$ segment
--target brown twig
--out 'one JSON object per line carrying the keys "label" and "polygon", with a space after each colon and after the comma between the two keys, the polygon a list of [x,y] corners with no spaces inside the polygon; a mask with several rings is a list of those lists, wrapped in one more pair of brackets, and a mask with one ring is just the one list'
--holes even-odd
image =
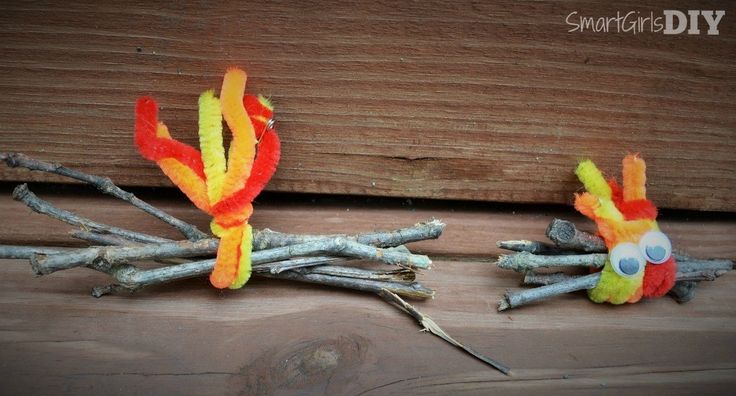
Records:
{"label": "brown twig", "polygon": [[398,308],[412,317],[423,327],[423,331],[427,331],[439,337],[445,341],[463,350],[467,353],[479,360],[491,366],[506,375],[512,375],[509,367],[476,351],[452,338],[429,317],[423,314],[411,305],[405,301],[399,296],[387,289],[383,289],[378,292],[379,296],[392,305]]}
{"label": "brown twig", "polygon": [[169,224],[181,232],[187,239],[194,240],[208,238],[209,236],[192,225],[172,216],[157,208],[141,200],[131,193],[123,190],[116,186],[109,178],[92,175],[76,170],[65,167],[59,164],[46,162],[33,159],[21,153],[0,153],[0,161],[4,161],[9,167],[20,167],[35,171],[40,171],[55,174],[80,181],[92,185],[105,194],[113,196],[120,199]]}

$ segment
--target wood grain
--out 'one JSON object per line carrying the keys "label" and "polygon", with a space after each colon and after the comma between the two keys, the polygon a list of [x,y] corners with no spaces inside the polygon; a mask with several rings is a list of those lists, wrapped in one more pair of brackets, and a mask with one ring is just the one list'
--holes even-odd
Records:
{"label": "wood grain", "polygon": [[[660,34],[568,33],[564,17],[574,10],[588,16],[612,16],[617,12],[699,8],[691,2],[669,0],[624,6],[592,1],[546,2],[493,2],[427,0],[422,2],[363,2],[301,1],[200,3],[192,1],[166,5],[153,2],[93,2],[3,3],[0,7],[0,150],[19,151],[107,176],[124,185],[170,186],[159,170],[139,157],[132,144],[133,103],[139,95],[153,94],[162,106],[162,115],[178,138],[195,143],[196,97],[202,90],[218,86],[225,67],[236,64],[250,71],[249,90],[271,95],[277,106],[278,126],[284,145],[283,161],[270,190],[286,191],[517,202],[569,203],[578,185],[571,171],[577,160],[590,156],[612,175],[619,175],[620,159],[628,152],[641,152],[649,164],[650,196],[662,207],[725,211],[736,211],[732,191],[736,184],[736,82],[733,2],[719,5],[727,10],[718,36],[665,36]],[[0,168],[0,180],[27,179],[27,174]],[[34,175],[37,180],[59,180],[47,175]]]}
{"label": "wood grain", "polygon": [[573,391],[610,393],[727,394],[736,383],[736,278],[731,274],[701,287],[695,300],[682,306],[667,298],[619,307],[592,304],[581,294],[566,296],[504,314],[495,313],[495,302],[506,288],[517,285],[518,276],[475,261],[441,261],[422,278],[439,292],[435,300],[415,304],[459,340],[512,366],[514,376],[506,377],[463,354],[433,336],[418,332],[414,322],[376,297],[300,284],[257,279],[238,292],[219,292],[209,287],[204,279],[149,289],[133,296],[89,297],[88,289],[105,278],[86,270],[60,272],[49,277],[33,278],[26,262],[1,260],[0,269],[0,359],[3,363],[2,393],[145,394],[155,389],[178,394],[486,394],[494,391],[509,394],[568,394]]}

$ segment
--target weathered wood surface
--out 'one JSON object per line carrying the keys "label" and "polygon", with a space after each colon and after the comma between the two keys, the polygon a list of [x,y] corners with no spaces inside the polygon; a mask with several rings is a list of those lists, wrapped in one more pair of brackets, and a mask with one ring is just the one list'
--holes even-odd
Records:
{"label": "weathered wood surface", "polygon": [[[0,360],[3,370],[0,386],[1,394],[149,394],[154,389],[176,394],[481,394],[495,391],[504,394],[568,394],[574,391],[619,394],[623,391],[635,394],[724,394],[736,387],[736,275],[728,274],[714,282],[701,285],[693,302],[681,306],[667,298],[620,307],[593,304],[580,294],[565,296],[502,314],[495,312],[496,302],[507,288],[519,287],[520,275],[491,266],[497,238],[542,238],[545,226],[553,216],[575,218],[570,207],[536,211],[468,205],[463,209],[418,203],[412,206],[383,202],[379,206],[345,201],[284,203],[272,198],[272,203],[257,206],[255,225],[300,232],[333,232],[387,228],[436,216],[449,223],[445,235],[436,242],[417,244],[417,249],[450,258],[436,260],[434,269],[424,273],[421,280],[438,291],[435,300],[414,304],[457,339],[513,367],[514,377],[505,377],[428,334],[418,332],[414,322],[378,298],[364,294],[280,281],[255,279],[239,292],[215,291],[204,278],[148,289],[134,295],[113,295],[94,300],[88,293],[91,287],[107,282],[105,276],[83,269],[61,272],[46,277],[34,278],[26,261],[0,260]],[[714,221],[700,215],[669,214],[677,221],[663,221],[662,227],[672,235],[675,245],[700,256],[736,257],[736,222],[726,217]],[[99,220],[171,236],[177,235],[131,207],[113,200],[78,195],[74,198],[46,192],[41,197]],[[60,243],[68,227],[27,210],[0,191],[0,212],[7,227],[0,230],[0,243],[39,242],[41,233]],[[203,227],[208,221],[182,200],[167,201],[160,198],[149,201]]]}
{"label": "weathered wood surface", "polygon": [[593,305],[582,295],[567,296],[504,314],[495,313],[495,300],[519,279],[515,274],[499,272],[486,263],[438,261],[436,268],[423,278],[440,292],[435,300],[416,304],[456,338],[512,366],[515,376],[506,377],[471,359],[432,336],[418,332],[415,323],[374,296],[289,283],[255,280],[240,292],[221,293],[210,288],[205,279],[152,289],[133,296],[109,296],[96,301],[86,290],[105,278],[81,270],[38,279],[32,277],[26,262],[2,260],[0,290],[2,379],[0,387],[3,393],[144,394],[153,389],[166,389],[177,394],[269,394],[322,393],[335,394],[458,393],[475,394],[496,390],[515,393],[537,391],[552,394],[583,390],[615,394],[621,391],[714,394],[728,393],[736,383],[736,282],[731,274],[699,289],[697,299],[685,306],[666,299],[617,308]]}
{"label": "weathered wood surface", "polygon": [[[0,149],[18,151],[112,177],[123,185],[170,185],[157,168],[139,158],[132,144],[133,104],[138,95],[154,94],[163,108],[162,115],[176,136],[194,144],[197,94],[218,84],[226,66],[237,64],[250,71],[249,91],[271,94],[276,104],[285,156],[270,190],[522,202],[568,202],[578,185],[571,171],[578,159],[588,156],[616,176],[622,156],[631,151],[641,152],[649,163],[650,195],[662,207],[728,211],[736,210],[732,192],[736,184],[736,82],[733,2],[718,5],[727,10],[718,36],[665,36],[661,34],[570,33],[564,19],[572,10],[586,16],[613,16],[616,12],[691,9],[692,2],[672,1],[622,6],[599,2],[429,1],[417,2],[178,2],[165,5],[152,2],[4,2],[0,7],[0,107]],[[0,180],[26,179],[27,175],[0,167]],[[35,179],[52,180],[50,175],[34,175]]]}

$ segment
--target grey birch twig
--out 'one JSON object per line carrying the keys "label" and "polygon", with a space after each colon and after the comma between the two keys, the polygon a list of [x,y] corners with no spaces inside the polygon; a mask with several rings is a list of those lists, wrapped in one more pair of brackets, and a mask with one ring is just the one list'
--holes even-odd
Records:
{"label": "grey birch twig", "polygon": [[133,261],[170,258],[202,256],[210,253],[217,247],[217,240],[209,239],[195,241],[181,241],[156,244],[148,244],[140,246],[121,246],[93,247],[78,249],[68,252],[52,254],[34,254],[30,259],[32,268],[37,275],[45,275],[58,271],[86,265],[101,261],[111,265]]}
{"label": "grey birch twig", "polygon": [[347,288],[367,292],[377,293],[383,290],[389,290],[394,293],[408,297],[420,299],[433,298],[434,291],[416,282],[408,284],[401,282],[380,281],[350,277],[346,277],[322,274],[313,272],[313,270],[305,268],[300,270],[283,272],[279,274],[269,274],[271,273],[258,274],[266,277],[291,280],[337,287]]}
{"label": "grey birch twig", "polygon": [[201,231],[195,226],[172,216],[157,208],[141,200],[131,193],[123,190],[116,186],[109,178],[92,175],[76,170],[65,167],[59,164],[46,162],[33,159],[21,153],[0,153],[0,160],[5,162],[11,168],[20,167],[35,171],[40,171],[55,174],[77,180],[92,185],[105,194],[113,196],[122,200],[165,222],[180,231],[187,239],[196,240],[210,237],[207,234]]}
{"label": "grey birch twig", "polygon": [[390,290],[385,289],[378,292],[379,296],[392,305],[398,308],[412,317],[423,327],[423,331],[427,331],[439,337],[450,344],[459,348],[472,356],[506,375],[511,375],[511,371],[509,367],[476,351],[454,339],[435,323],[430,317],[423,314]]}
{"label": "grey birch twig", "polygon": [[326,265],[320,265],[311,269],[311,273],[318,274],[371,280],[396,282],[403,283],[413,283],[416,279],[416,272],[409,269],[400,269],[388,271],[374,270],[370,270],[359,268],[342,266]]}
{"label": "grey birch twig", "polygon": [[693,281],[685,281],[677,281],[672,289],[668,293],[675,301],[681,304],[687,303],[695,297],[695,291],[699,282]]}
{"label": "grey birch twig", "polygon": [[519,252],[526,252],[534,254],[549,255],[571,254],[573,252],[569,250],[563,250],[558,247],[551,244],[539,241],[527,240],[506,240],[506,241],[497,241],[497,247],[508,250]]}
{"label": "grey birch twig", "polygon": [[[210,259],[152,269],[142,269],[130,264],[123,264],[111,266],[98,263],[92,264],[90,268],[106,273],[115,279],[117,283],[93,288],[92,296],[98,297],[119,290],[135,291],[148,286],[166,283],[173,281],[202,276],[209,274],[213,270],[215,259]],[[262,272],[255,270],[255,265],[253,275],[257,276],[319,284],[376,293],[385,288],[402,295],[414,298],[432,298],[435,292],[418,283],[411,283],[387,281],[379,281],[371,279],[356,278],[354,272],[352,277],[346,277],[316,273],[307,268],[292,270],[274,274],[269,271]]]}
{"label": "grey birch twig", "polygon": [[607,252],[607,248],[602,238],[586,232],[578,230],[576,226],[570,221],[558,219],[553,219],[546,230],[546,234],[549,239],[554,242],[556,246],[562,249],[567,250],[579,251],[589,253],[602,253]]}
{"label": "grey birch twig", "polygon": [[0,245],[0,258],[13,259],[28,259],[35,254],[53,254],[68,252],[68,248],[54,247],[26,246]]}
{"label": "grey birch twig", "polygon": [[392,231],[380,231],[351,235],[343,234],[321,235],[289,234],[274,231],[267,229],[257,231],[254,235],[254,250],[259,250],[269,248],[292,245],[331,239],[342,238],[364,244],[379,247],[393,247],[417,241],[435,239],[441,235],[445,226],[441,221],[434,219],[429,221],[415,224],[414,226]]}
{"label": "grey birch twig", "polygon": [[23,203],[30,208],[38,213],[44,214],[64,222],[90,230],[117,235],[124,238],[134,241],[148,243],[156,243],[169,242],[171,240],[129,230],[107,225],[93,221],[78,215],[72,212],[58,208],[46,201],[39,198],[32,192],[28,188],[26,183],[16,186],[13,192],[13,198]]}
{"label": "grey birch twig", "polygon": [[564,255],[560,256],[554,255],[550,256],[538,255],[526,252],[519,252],[512,254],[499,256],[497,263],[498,267],[505,269],[510,269],[519,272],[526,272],[538,268],[561,267],[573,267],[602,268],[607,260],[607,254],[586,254]]}
{"label": "grey birch twig", "polygon": [[[600,277],[600,273],[588,274],[590,275],[564,278],[565,277],[554,278],[550,276],[545,279],[543,275],[536,275],[537,279],[531,278],[538,282],[547,281],[548,285],[516,291],[507,291],[498,306],[498,310],[502,311],[547,298],[580,290],[587,290],[596,286]],[[685,298],[690,299],[692,292],[687,290],[694,288],[692,281],[709,281],[723,275],[733,268],[733,262],[726,260],[699,260],[692,262],[685,261],[678,269],[676,285],[671,292],[678,301]],[[687,272],[682,272],[683,268]]]}
{"label": "grey birch twig", "polygon": [[[183,241],[137,246],[125,246],[93,247],[55,254],[36,254],[31,257],[31,266],[36,274],[43,275],[58,271],[91,264],[95,262],[102,261],[110,265],[132,261],[181,257],[189,257],[205,255],[216,250],[218,241],[213,239],[204,239],[197,241]],[[254,264],[284,260],[296,257],[330,254],[383,262],[387,264],[419,268],[428,268],[432,262],[427,256],[401,252],[393,249],[381,249],[339,237],[334,239],[323,240],[257,251],[252,254],[252,260]]]}
{"label": "grey birch twig", "polygon": [[525,273],[523,283],[526,285],[548,285],[565,281],[567,281],[580,276],[570,275],[560,272],[552,273],[539,273],[531,271]]}
{"label": "grey birch twig", "polygon": [[498,305],[498,311],[503,311],[533,302],[559,295],[570,293],[575,291],[591,289],[597,285],[600,277],[600,272],[588,275],[579,277],[547,285],[519,291],[507,291]]}
{"label": "grey birch twig", "polygon": [[142,243],[132,241],[115,235],[83,230],[74,230],[69,233],[73,238],[89,242],[94,245],[113,246],[140,246]]}

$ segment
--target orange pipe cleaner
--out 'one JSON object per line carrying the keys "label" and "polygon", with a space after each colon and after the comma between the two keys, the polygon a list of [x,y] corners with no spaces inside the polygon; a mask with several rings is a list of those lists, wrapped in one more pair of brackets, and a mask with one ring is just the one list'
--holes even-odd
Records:
{"label": "orange pipe cleaner", "polygon": [[[213,216],[211,226],[213,233],[220,238],[215,267],[210,277],[211,284],[218,288],[240,288],[248,281],[251,271],[252,229],[248,222],[253,210],[252,201],[262,190],[275,172],[280,156],[280,143],[273,126],[273,108],[270,102],[261,96],[245,95],[246,73],[239,68],[231,68],[225,74],[219,100],[212,91],[205,91],[199,98],[199,129],[200,151],[172,138],[165,124],[158,120],[158,106],[151,97],[139,98],[136,107],[135,142],[142,156],[157,163],[163,171],[199,209]],[[224,118],[233,135],[226,161],[222,135],[222,122]]]}
{"label": "orange pipe cleaner", "polygon": [[675,283],[677,268],[669,238],[661,232],[656,221],[657,209],[651,201],[646,198],[646,164],[637,154],[626,155],[623,161],[623,188],[613,179],[606,181],[598,168],[589,160],[583,161],[577,166],[576,173],[588,192],[576,195],[575,206],[578,211],[595,221],[609,251],[609,257],[603,268],[599,283],[588,294],[592,301],[617,304],[637,302],[641,297],[660,297],[667,293]]}

